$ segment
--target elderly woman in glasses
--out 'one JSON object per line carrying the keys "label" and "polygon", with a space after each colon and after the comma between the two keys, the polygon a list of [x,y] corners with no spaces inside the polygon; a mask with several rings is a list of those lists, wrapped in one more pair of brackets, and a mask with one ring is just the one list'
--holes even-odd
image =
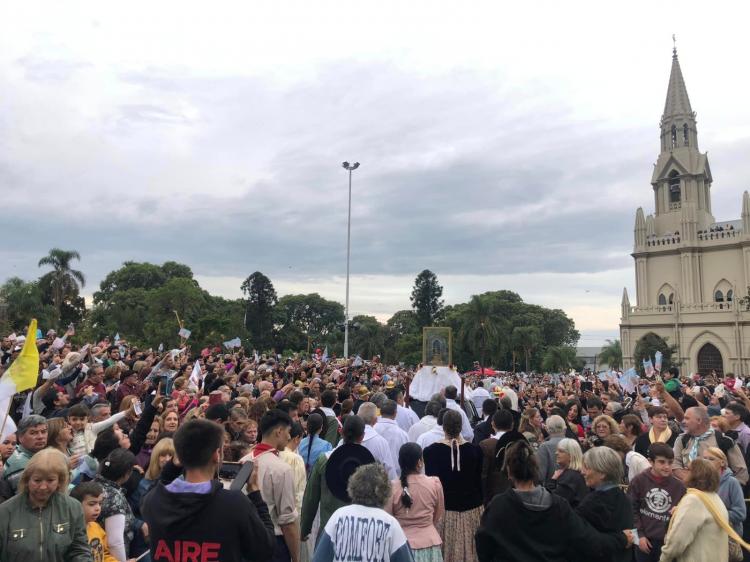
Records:
{"label": "elderly woman in glasses", "polygon": [[27,464],[19,479],[19,494],[0,505],[0,552],[3,560],[43,560],[47,562],[91,562],[91,554],[88,543],[82,507],[78,501],[67,496],[66,492],[69,480],[68,460],[60,450],[49,448],[36,453]]}

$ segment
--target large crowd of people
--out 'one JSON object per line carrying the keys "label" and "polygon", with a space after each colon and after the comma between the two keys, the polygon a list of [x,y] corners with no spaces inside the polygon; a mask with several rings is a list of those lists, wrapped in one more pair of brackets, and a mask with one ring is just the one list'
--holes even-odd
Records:
{"label": "large crowd of people", "polygon": [[75,344],[72,330],[61,337],[51,329],[45,338],[4,337],[0,343],[0,372],[6,372],[29,344],[35,346],[39,359],[37,385],[14,396],[0,434],[0,560],[191,562],[259,561],[298,562],[360,561],[427,562],[522,561],[723,561],[743,559],[750,444],[748,381],[728,373],[684,374],[674,367],[625,390],[616,376],[585,372],[554,374],[475,371],[463,376],[464,389],[449,384],[416,409],[408,391],[418,369],[385,365],[376,356],[371,361],[266,355],[224,348],[158,350],[138,348],[119,338]]}

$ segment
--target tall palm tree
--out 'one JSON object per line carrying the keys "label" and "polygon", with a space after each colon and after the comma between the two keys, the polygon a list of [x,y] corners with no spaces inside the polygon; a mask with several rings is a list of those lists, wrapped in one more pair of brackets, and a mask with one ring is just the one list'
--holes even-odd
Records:
{"label": "tall palm tree", "polygon": [[464,312],[462,323],[459,333],[459,337],[466,346],[475,350],[479,346],[480,356],[480,368],[484,369],[488,343],[497,337],[499,324],[497,317],[493,315],[492,309],[487,301],[478,295],[473,295]]}
{"label": "tall palm tree", "polygon": [[60,322],[62,314],[62,306],[66,298],[78,295],[79,291],[85,284],[85,278],[82,272],[71,268],[71,263],[73,259],[81,260],[80,255],[76,250],[69,251],[56,248],[52,248],[48,255],[39,260],[38,267],[50,266],[54,269],[40,278],[40,284],[49,286],[51,291],[52,299],[57,315],[57,321]]}
{"label": "tall palm tree", "polygon": [[600,364],[607,364],[612,369],[619,369],[623,363],[623,357],[621,343],[619,339],[611,340],[608,339],[606,344],[600,351],[597,359]]}
{"label": "tall palm tree", "polygon": [[512,343],[515,349],[521,350],[524,354],[525,360],[525,372],[530,373],[530,360],[531,354],[534,350],[541,342],[542,338],[541,333],[537,327],[533,326],[518,326],[513,329],[512,336]]}

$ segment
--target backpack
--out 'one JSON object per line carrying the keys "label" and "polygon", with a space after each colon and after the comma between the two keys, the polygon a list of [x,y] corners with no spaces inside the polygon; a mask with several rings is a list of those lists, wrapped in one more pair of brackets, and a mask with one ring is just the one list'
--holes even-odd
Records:
{"label": "backpack", "polygon": [[[714,430],[714,436],[721,451],[728,457],[729,455],[729,451],[734,447],[735,443],[734,439],[724,434],[718,430]],[[690,439],[691,435],[687,433],[685,433],[680,436],[681,442],[683,449],[687,446],[687,444]]]}

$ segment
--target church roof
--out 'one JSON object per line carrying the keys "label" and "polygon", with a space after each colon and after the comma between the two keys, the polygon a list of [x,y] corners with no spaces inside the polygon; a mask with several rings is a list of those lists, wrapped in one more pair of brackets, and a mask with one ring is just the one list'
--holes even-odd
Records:
{"label": "church roof", "polygon": [[706,153],[700,153],[687,147],[680,147],[670,152],[662,152],[659,156],[653,170],[651,183],[654,184],[660,180],[666,178],[671,171],[675,169],[681,174],[690,174],[694,175],[705,174],[710,184],[712,177]]}
{"label": "church roof", "polygon": [[692,116],[693,112],[691,106],[685,83],[680,66],[676,49],[673,52],[671,71],[663,116],[663,121],[676,116]]}

